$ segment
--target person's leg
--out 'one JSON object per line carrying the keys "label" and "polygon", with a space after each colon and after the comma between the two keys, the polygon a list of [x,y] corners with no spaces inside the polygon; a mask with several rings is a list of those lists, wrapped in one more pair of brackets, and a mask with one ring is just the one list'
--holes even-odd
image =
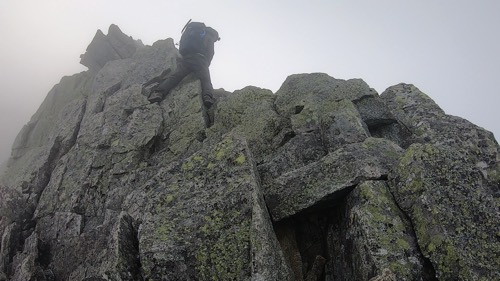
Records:
{"label": "person's leg", "polygon": [[165,98],[171,90],[179,84],[183,78],[189,74],[190,70],[186,67],[182,61],[179,61],[176,70],[170,75],[154,89],[152,95],[147,99],[152,103],[159,102]]}
{"label": "person's leg", "polygon": [[213,87],[211,81],[208,63],[205,57],[201,56],[193,56],[186,59],[186,63],[195,75],[196,77],[200,79],[202,91],[202,99],[204,106],[208,109],[215,103],[215,99],[213,95]]}

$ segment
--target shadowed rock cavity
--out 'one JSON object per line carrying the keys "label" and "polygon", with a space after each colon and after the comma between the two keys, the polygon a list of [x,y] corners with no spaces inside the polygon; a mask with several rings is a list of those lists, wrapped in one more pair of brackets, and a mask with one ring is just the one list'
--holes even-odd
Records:
{"label": "shadowed rock cavity", "polygon": [[397,280],[436,280],[435,271],[432,265],[420,252],[411,224],[395,203],[385,180],[366,181],[357,186],[347,195],[336,199],[329,206],[324,205],[320,208],[303,212],[275,223],[274,227],[287,261],[294,272],[295,280],[367,280],[381,274],[389,272]]}

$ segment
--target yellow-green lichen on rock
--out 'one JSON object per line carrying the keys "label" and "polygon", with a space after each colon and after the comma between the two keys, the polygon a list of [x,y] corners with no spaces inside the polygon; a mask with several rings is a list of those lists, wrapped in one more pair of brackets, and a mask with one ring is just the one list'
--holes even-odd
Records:
{"label": "yellow-green lichen on rock", "polygon": [[386,184],[381,181],[366,181],[357,186],[347,197],[344,214],[345,218],[341,224],[342,237],[342,245],[349,247],[337,254],[336,258],[355,262],[344,269],[342,278],[346,280],[367,280],[377,274],[381,274],[385,268],[390,268],[398,280],[415,280],[424,276],[431,277],[424,267],[423,258],[418,250],[416,240],[412,234],[411,224],[397,206]]}
{"label": "yellow-green lichen on rock", "polygon": [[[141,260],[143,267],[147,267],[148,277],[154,279],[160,276],[171,276],[171,278],[194,278],[198,280],[250,280],[254,273],[252,264],[260,263],[253,259],[257,252],[265,251],[264,256],[277,260],[281,259],[278,254],[268,251],[278,251],[276,240],[274,248],[257,249],[253,245],[250,238],[253,232],[263,231],[252,226],[258,219],[253,210],[258,203],[254,198],[260,194],[258,182],[246,143],[242,138],[230,134],[216,144],[198,152],[180,162],[169,170],[159,173],[156,180],[163,182],[166,187],[149,191],[145,213],[154,213],[156,215],[144,217],[139,232],[139,247],[143,256]],[[269,217],[267,217],[268,230],[266,236],[273,237]],[[281,276],[287,280],[286,267],[272,272],[282,272]],[[185,256],[185,260],[177,260],[173,257],[179,254]],[[167,271],[157,271],[158,264],[162,264]],[[181,268],[190,268],[195,270],[183,272]],[[266,273],[264,266],[260,271]],[[209,164],[212,169],[206,169]]]}
{"label": "yellow-green lichen on rock", "polygon": [[269,188],[266,192],[266,198],[273,198],[273,202],[267,202],[274,220],[279,220],[295,214],[305,209],[320,203],[325,198],[334,198],[335,194],[343,194],[355,185],[365,180],[382,178],[388,174],[393,164],[397,162],[403,150],[395,144],[384,139],[372,138],[367,138],[364,142],[347,145],[343,148],[330,153],[318,161],[282,175],[271,182]]}
{"label": "yellow-green lichen on rock", "polygon": [[437,144],[413,144],[408,150],[391,176],[391,189],[400,207],[407,213],[413,224],[418,243],[425,257],[429,258],[435,268],[438,278],[449,279],[478,280],[486,271],[491,278],[496,275],[494,268],[500,267],[499,261],[487,258],[500,250],[500,244],[493,233],[489,231],[498,221],[498,202],[488,195],[488,183],[479,171],[462,158],[460,148],[454,148]]}
{"label": "yellow-green lichen on rock", "polygon": [[215,116],[215,124],[206,134],[211,138],[216,138],[220,137],[226,133],[232,131],[244,137],[247,141],[255,159],[259,162],[264,157],[274,149],[281,140],[285,126],[285,119],[278,115],[274,108],[274,103],[275,97],[270,90],[263,89],[255,87],[246,87],[229,95],[218,104]]}
{"label": "yellow-green lichen on rock", "polygon": [[280,115],[289,117],[297,113],[300,107],[311,106],[311,108],[315,107],[324,103],[330,103],[344,99],[351,100],[359,99],[364,96],[373,96],[374,94],[363,80],[359,79],[343,80],[334,78],[324,73],[311,73],[309,74],[297,74],[288,76],[280,88],[276,93],[276,106],[277,110]]}

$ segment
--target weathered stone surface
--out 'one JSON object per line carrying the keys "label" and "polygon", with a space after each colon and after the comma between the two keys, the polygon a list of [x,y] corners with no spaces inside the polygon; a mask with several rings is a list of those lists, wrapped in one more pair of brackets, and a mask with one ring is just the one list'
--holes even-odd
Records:
{"label": "weathered stone surface", "polygon": [[23,241],[24,243],[22,252],[16,255],[10,265],[12,269],[12,273],[9,280],[15,281],[30,280],[47,280],[50,275],[50,272],[45,273],[39,264],[39,252],[38,248],[39,246],[39,242],[37,238],[35,233],[31,235]]}
{"label": "weathered stone surface", "polygon": [[[136,234],[132,224],[132,218],[126,214],[108,210],[101,224],[93,229],[85,231],[82,216],[72,213],[57,213],[52,217],[45,217],[40,220],[40,226],[38,232],[44,248],[49,249],[52,253],[50,263],[53,269],[53,273],[56,278],[64,280],[84,280],[88,278],[108,278],[112,280],[140,280],[140,272]],[[71,249],[70,253],[65,249]],[[58,238],[65,237],[65,239]]]}
{"label": "weathered stone surface", "polygon": [[482,176],[480,169],[470,163],[458,153],[456,148],[441,145],[425,144],[413,144],[408,150],[392,176],[392,183],[391,188],[400,206],[409,216],[413,223],[418,241],[424,255],[429,258],[435,267],[438,278],[447,280],[452,279],[475,280],[485,279],[492,280],[499,278],[497,269],[500,265],[500,259],[492,258],[500,252],[500,244],[498,240],[498,232],[493,231],[498,225],[500,218],[498,199],[493,194],[498,188],[498,182],[492,183]]}
{"label": "weathered stone surface", "polygon": [[401,83],[397,85],[390,87],[381,94],[381,98],[387,105],[391,109],[393,114],[401,121],[408,121],[404,123],[410,123],[413,118],[420,117],[424,117],[432,119],[442,116],[445,114],[444,112],[429,96],[422,92],[416,87],[414,85]]}
{"label": "weathered stone surface", "polygon": [[269,155],[267,160],[258,166],[259,173],[265,193],[271,188],[275,179],[288,172],[294,171],[311,163],[317,162],[319,160],[327,154],[320,137],[318,134],[310,133],[305,133],[296,136],[292,134],[290,140],[273,152],[273,154]]}
{"label": "weathered stone surface", "polygon": [[160,104],[149,104],[144,84],[174,71],[179,55],[171,39],[159,41],[150,46],[143,46],[112,26],[108,35],[97,35],[85,57],[91,70],[61,80],[51,91],[32,119],[19,134],[0,186],[0,280],[369,280],[498,280],[498,239],[500,167],[499,147],[492,134],[461,118],[447,115],[427,96],[411,85],[402,84],[391,87],[380,96],[360,79],[340,80],[321,73],[291,75],[277,93],[251,86],[230,93],[222,89],[214,92],[219,102],[208,111],[202,106],[200,82],[193,75],[187,76]]}
{"label": "weathered stone surface", "polygon": [[[329,235],[329,240],[331,251],[334,255],[333,259],[342,261],[339,267],[331,264],[335,274],[341,280],[367,280],[388,270],[396,276],[395,280],[429,280],[432,276],[429,272],[425,272],[424,260],[419,251],[410,223],[394,201],[385,181],[367,181],[357,186],[347,198],[343,214],[344,218],[338,226],[332,225]],[[339,242],[336,237],[341,237]]]}
{"label": "weathered stone surface", "polygon": [[215,116],[215,126],[208,132],[208,136],[212,138],[218,138],[222,135],[230,131],[234,131],[243,135],[247,140],[257,163],[260,163],[269,154],[280,145],[283,140],[288,129],[286,119],[278,115],[274,108],[274,101],[276,96],[269,90],[253,87],[247,87],[233,93],[220,101]]}
{"label": "weathered stone surface", "polygon": [[51,162],[54,162],[71,147],[76,138],[85,107],[85,95],[91,79],[85,72],[69,77],[63,78],[59,84],[53,87],[39,109],[18,135],[13,145],[12,156],[8,164],[7,170],[2,180],[4,186],[13,187],[23,186],[23,189],[41,189],[40,185],[46,183],[50,168]]}
{"label": "weathered stone surface", "polygon": [[411,85],[400,84],[389,89],[381,95],[386,102],[413,133],[412,138],[417,142],[409,147],[397,168],[391,175],[390,187],[398,203],[411,220],[421,249],[425,257],[429,258],[436,270],[437,277],[441,279],[480,280],[493,280],[499,278],[498,271],[500,261],[496,253],[500,253],[500,244],[498,240],[498,231],[494,230],[500,220],[499,203],[499,146],[491,133],[460,118],[447,115],[427,96]]}
{"label": "weathered stone surface", "polygon": [[365,96],[353,101],[357,108],[360,113],[362,119],[368,127],[377,127],[391,124],[396,122],[396,120],[388,108],[378,96]]}
{"label": "weathered stone surface", "polygon": [[177,280],[290,280],[290,270],[286,267],[266,210],[250,154],[245,142],[236,137],[229,136],[213,147],[208,147],[181,162],[177,163],[166,169],[161,169],[141,187],[133,191],[127,198],[126,209],[141,222],[138,233],[141,262],[144,272],[144,278]]}
{"label": "weathered stone surface", "polygon": [[161,140],[168,140],[168,150],[170,156],[174,159],[187,153],[191,154],[201,148],[205,136],[205,131],[207,124],[205,117],[205,113],[202,107],[201,94],[201,86],[200,82],[187,79],[186,83],[181,89],[180,87],[173,89],[170,93],[160,105],[162,110],[163,122],[163,129],[161,133]]}
{"label": "weathered stone surface", "polygon": [[[5,227],[1,236],[1,245],[2,245],[0,253],[0,269],[2,273],[9,272],[11,268],[9,268],[16,251],[19,244],[20,236],[20,227],[18,223],[13,222]],[[0,279],[7,279],[5,277]]]}
{"label": "weathered stone surface", "polygon": [[411,135],[411,133],[407,127],[393,115],[393,114],[382,98],[375,96],[365,96],[353,101],[360,114],[362,120],[372,137],[385,138],[390,140],[396,143],[403,148],[407,148],[412,142],[407,140]]}
{"label": "weathered stone surface", "polygon": [[377,97],[376,93],[361,80],[341,80],[333,78],[325,74],[316,73],[314,74],[301,74],[289,76],[276,94],[276,110],[280,115],[290,118],[292,130],[296,134],[315,132],[320,136],[326,150],[331,151],[340,148],[343,144],[361,142],[369,135],[368,130],[359,113],[352,101],[366,97]]}
{"label": "weathered stone surface", "polygon": [[314,111],[321,113],[320,109],[332,102],[346,99],[351,101],[359,99],[366,96],[373,96],[377,95],[375,91],[368,86],[362,79],[342,80],[333,78],[323,73],[314,73],[312,74],[297,74],[289,76],[277,92],[276,105],[277,110],[281,115],[289,117],[298,112],[309,107]]}
{"label": "weathered stone surface", "polygon": [[0,191],[15,190],[18,204],[12,211],[24,228],[28,226],[39,199],[45,187],[50,180],[51,174],[59,159],[68,152],[75,143],[85,109],[86,103],[85,99],[86,91],[89,87],[90,78],[85,72],[71,77],[66,77],[50,91],[46,99],[27,125],[21,131],[16,139],[13,149],[12,156],[8,163],[7,169],[4,175],[0,180],[5,188]]}

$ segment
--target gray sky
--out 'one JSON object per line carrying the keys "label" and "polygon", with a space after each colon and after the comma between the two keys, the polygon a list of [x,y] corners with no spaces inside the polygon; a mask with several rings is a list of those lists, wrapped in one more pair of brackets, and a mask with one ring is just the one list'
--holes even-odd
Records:
{"label": "gray sky", "polygon": [[233,91],[251,85],[276,91],[288,75],[298,73],[323,72],[340,79],[361,78],[380,93],[388,87],[401,82],[414,84],[433,99],[449,114],[460,116],[500,136],[499,110],[500,88],[495,86],[500,77],[500,1],[494,0],[367,0],[363,1],[349,0],[264,0],[242,1],[147,0],[141,1],[113,0],[0,0],[0,153],[0,162],[8,158],[13,140],[23,125],[27,123],[49,91],[62,77],[86,70],[78,61],[99,28],[106,34],[110,24],[117,24],[124,33],[149,45],[158,40],[171,37],[178,43],[181,30],[187,20],[202,21],[219,31],[222,40],[216,44],[216,55],[212,63],[211,72],[214,87]]}

